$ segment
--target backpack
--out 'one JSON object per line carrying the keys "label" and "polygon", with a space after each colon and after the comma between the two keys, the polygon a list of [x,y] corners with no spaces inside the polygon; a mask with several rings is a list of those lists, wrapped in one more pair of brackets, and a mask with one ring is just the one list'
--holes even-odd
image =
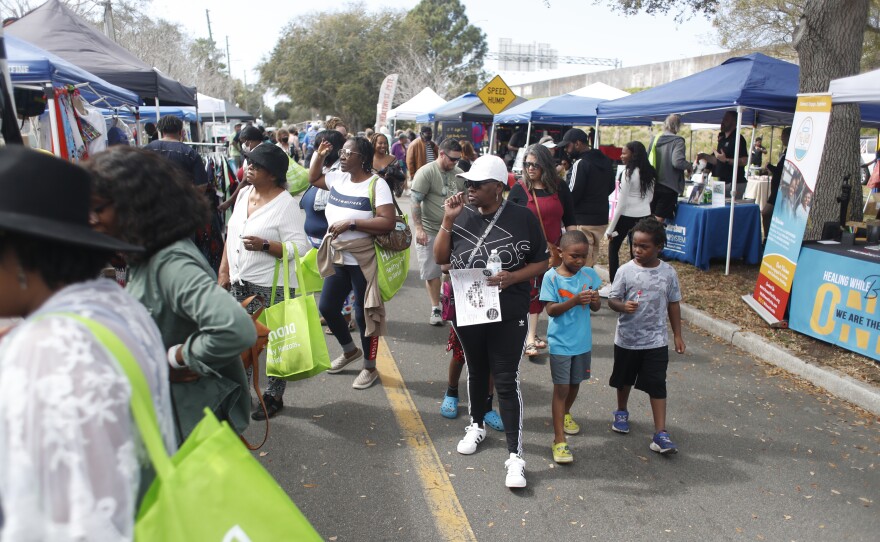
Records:
{"label": "backpack", "polygon": [[588,182],[595,180],[607,188],[607,195],[609,195],[614,191],[614,187],[616,171],[613,161],[602,152],[594,149],[587,152],[581,160],[588,168],[587,173]]}

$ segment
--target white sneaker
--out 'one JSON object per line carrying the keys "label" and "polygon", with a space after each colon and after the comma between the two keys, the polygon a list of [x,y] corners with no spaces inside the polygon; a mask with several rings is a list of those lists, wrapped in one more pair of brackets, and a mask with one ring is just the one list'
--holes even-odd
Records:
{"label": "white sneaker", "polygon": [[371,371],[367,369],[363,369],[356,378],[352,385],[353,389],[366,389],[370,387],[378,378],[378,371],[376,370]]}
{"label": "white sneaker", "polygon": [[429,321],[430,325],[437,326],[443,325],[442,314],[440,308],[433,308]]}
{"label": "white sneaker", "polygon": [[358,348],[356,350],[347,355],[344,353],[331,361],[331,366],[326,372],[329,374],[335,374],[340,372],[349,364],[359,359],[362,355],[362,351]]}
{"label": "white sneaker", "polygon": [[598,293],[601,298],[607,298],[609,297],[611,293],[612,286],[611,284],[607,284],[599,289]]}
{"label": "white sneaker", "polygon": [[511,488],[521,488],[526,487],[527,483],[524,474],[525,461],[521,457],[514,453],[511,453],[509,458],[505,463],[505,467],[507,471],[505,483],[506,487]]}
{"label": "white sneaker", "polygon": [[461,454],[468,455],[475,453],[477,449],[477,445],[484,440],[486,436],[486,432],[485,428],[480,428],[478,424],[473,423],[466,428],[466,434],[464,438],[460,440],[457,447],[457,451]]}

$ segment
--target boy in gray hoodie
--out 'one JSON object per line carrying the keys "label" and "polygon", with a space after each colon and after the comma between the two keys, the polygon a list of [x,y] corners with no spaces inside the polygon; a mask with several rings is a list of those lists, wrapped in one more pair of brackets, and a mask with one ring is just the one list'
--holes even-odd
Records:
{"label": "boy in gray hoodie", "polygon": [[661,223],[668,219],[674,218],[676,213],[679,195],[683,192],[685,184],[685,172],[690,175],[692,167],[685,154],[685,139],[677,134],[681,123],[680,115],[672,114],[667,117],[664,122],[664,131],[653,139],[648,154],[649,160],[657,172],[657,181],[655,185],[653,199],[651,203],[651,210],[654,215]]}

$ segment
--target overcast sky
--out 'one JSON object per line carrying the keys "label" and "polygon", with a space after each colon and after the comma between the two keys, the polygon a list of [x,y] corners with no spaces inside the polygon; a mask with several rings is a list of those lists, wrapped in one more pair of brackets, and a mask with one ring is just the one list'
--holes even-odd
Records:
{"label": "overcast sky", "polygon": [[[678,25],[671,17],[654,17],[643,15],[628,18],[610,11],[606,5],[594,6],[590,0],[550,0],[551,8],[545,7],[543,0],[463,0],[470,23],[481,28],[486,34],[490,52],[498,51],[498,38],[511,38],[514,42],[531,43],[548,43],[561,55],[618,58],[625,67],[719,52],[712,38],[713,27],[703,16]],[[255,66],[270,54],[284,26],[293,19],[317,11],[334,11],[332,7],[323,7],[324,3],[281,0],[232,1],[228,0],[152,0],[151,14],[182,24],[192,37],[208,37],[205,9],[209,10],[214,39],[224,51],[228,35],[233,77],[242,78],[246,69],[249,84],[257,80]],[[416,2],[412,0],[398,4],[388,1],[364,0],[368,11],[389,7],[412,7]],[[583,73],[600,68],[580,66],[566,68],[571,73]],[[486,61],[485,69],[494,74],[498,67],[495,61]],[[533,79],[545,79],[539,71]]]}

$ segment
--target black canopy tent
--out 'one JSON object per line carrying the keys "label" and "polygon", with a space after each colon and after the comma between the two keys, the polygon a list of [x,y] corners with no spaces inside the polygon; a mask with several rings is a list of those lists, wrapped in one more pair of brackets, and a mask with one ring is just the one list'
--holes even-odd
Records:
{"label": "black canopy tent", "polygon": [[165,76],[107,37],[90,24],[71,11],[57,0],[49,0],[44,4],[33,10],[17,21],[6,27],[4,31],[10,35],[18,37],[56,55],[81,68],[109,82],[138,94],[150,104],[157,100],[163,105],[197,106],[196,88],[186,86],[175,80]]}

